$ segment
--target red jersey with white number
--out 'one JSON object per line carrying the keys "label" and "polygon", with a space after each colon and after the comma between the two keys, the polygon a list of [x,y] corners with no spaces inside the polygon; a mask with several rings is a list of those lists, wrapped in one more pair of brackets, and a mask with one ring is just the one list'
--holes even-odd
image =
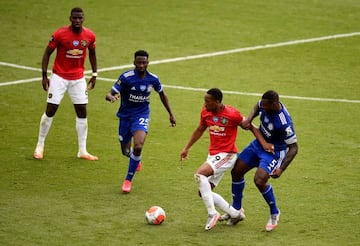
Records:
{"label": "red jersey with white number", "polygon": [[96,44],[96,38],[94,33],[90,29],[83,27],[81,33],[75,33],[71,30],[71,26],[65,26],[55,31],[51,38],[49,42],[48,47],[55,49],[56,47],[57,51],[55,60],[52,71],[56,74],[65,79],[70,80],[74,80],[82,78],[84,76],[86,52],[88,48],[90,49],[94,49]]}
{"label": "red jersey with white number", "polygon": [[225,105],[223,109],[218,113],[215,114],[211,112],[206,111],[205,107],[202,108],[201,115],[200,124],[208,127],[210,136],[209,154],[213,155],[217,154],[221,152],[230,153],[237,153],[236,139],[237,135],[237,130],[239,125],[242,121],[243,117],[239,111],[231,106]]}

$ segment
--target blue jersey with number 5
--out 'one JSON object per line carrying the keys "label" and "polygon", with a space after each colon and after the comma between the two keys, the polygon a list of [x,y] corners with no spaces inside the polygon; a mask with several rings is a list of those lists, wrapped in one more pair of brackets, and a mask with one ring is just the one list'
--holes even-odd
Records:
{"label": "blue jersey with number 5", "polygon": [[121,97],[121,102],[120,107],[117,113],[117,117],[127,117],[148,116],[150,112],[149,103],[150,105],[150,96],[152,89],[158,92],[162,92],[163,88],[157,76],[147,71],[144,78],[141,78],[138,73],[135,69],[124,72],[119,77],[119,78],[112,87],[112,91],[116,93],[120,93]]}

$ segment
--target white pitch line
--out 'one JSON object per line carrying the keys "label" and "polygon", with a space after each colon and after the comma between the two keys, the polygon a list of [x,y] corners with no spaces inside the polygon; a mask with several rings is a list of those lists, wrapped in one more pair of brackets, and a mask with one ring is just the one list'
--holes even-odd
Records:
{"label": "white pitch line", "polygon": [[0,87],[3,86],[12,85],[26,83],[37,81],[41,81],[43,79],[40,77],[36,78],[34,78],[22,80],[13,81],[9,82],[6,82],[0,83]]}
{"label": "white pitch line", "polygon": [[[237,53],[262,49],[265,49],[285,46],[315,42],[333,39],[349,37],[355,36],[359,36],[360,32],[352,32],[354,33],[340,34],[333,35],[327,36],[314,38],[297,40],[290,41],[272,44],[268,44],[250,47],[246,47],[210,53],[188,56],[166,59],[154,61],[151,61],[151,64],[158,64],[176,62],[188,60],[205,58],[229,54],[233,53]],[[98,69],[98,72],[117,70],[133,67],[133,64],[126,64],[128,65],[117,66],[100,69]],[[90,73],[92,71],[86,71]]]}
{"label": "white pitch line", "polygon": [[[304,97],[296,96],[280,95],[281,98],[284,98],[298,100],[318,101],[325,102],[333,102],[354,103],[360,103],[360,100],[339,99],[329,98]],[[181,90],[196,91],[200,91],[205,92],[209,89],[203,88],[186,87],[182,86],[168,85],[163,84],[164,88],[169,88]],[[222,92],[225,94],[234,94],[238,95],[251,96],[260,97],[263,95],[259,93],[240,92],[236,91],[229,91],[223,90]],[[20,80],[13,82],[0,83],[0,86],[11,85],[25,83],[36,81],[41,81],[42,78],[31,78],[33,79],[21,80]],[[115,82],[115,79],[106,78],[100,77],[96,79],[99,80],[109,82]],[[89,78],[91,76],[85,76]]]}
{"label": "white pitch line", "polygon": [[[339,34],[307,39],[296,40],[272,44],[268,44],[250,47],[239,48],[235,49],[202,54],[196,55],[173,58],[154,61],[151,62],[151,64],[158,64],[175,62],[188,60],[205,58],[249,51],[279,47],[321,41],[355,36],[359,36],[360,32],[352,32],[354,33]],[[337,102],[356,103],[360,103],[360,100],[337,99],[329,98],[319,98],[309,97],[291,96],[281,95],[282,98],[296,99],[301,100],[324,101]],[[42,69],[25,66],[3,62],[0,61],[0,66],[6,66],[23,69],[36,71],[40,71]],[[98,72],[110,71],[115,70],[119,70],[133,67],[133,64],[128,64],[126,65],[109,67],[107,68],[98,69]],[[2,86],[9,85],[32,82],[34,81],[41,80],[41,78],[33,78],[31,79],[0,83],[0,87]],[[203,88],[197,88],[177,86],[165,85],[163,86],[165,87],[185,90],[200,91],[207,91]],[[231,91],[223,91],[224,93],[231,94],[236,94],[250,96],[262,96],[258,93],[251,93]],[[98,77],[99,80],[109,81],[113,81],[115,80],[104,78]],[[91,73],[91,70],[86,70],[85,74]]]}
{"label": "white pitch line", "polygon": [[[284,95],[280,95],[281,98],[284,98],[298,100],[318,101],[327,102],[334,102],[353,103],[360,103],[360,100],[339,99],[329,98],[324,98],[308,97],[292,96]],[[205,92],[209,89],[203,88],[197,88],[180,86],[166,85],[164,85],[164,87],[169,88],[184,90],[197,91],[201,91]],[[249,96],[253,96],[260,97],[263,95],[260,93],[251,93],[245,92],[229,91],[223,90],[221,91],[225,94],[231,94]]]}
{"label": "white pitch line", "polygon": [[[352,33],[338,34],[320,37],[305,39],[296,40],[271,44],[268,44],[256,46],[240,48],[228,50],[215,52],[196,55],[180,57],[166,59],[154,61],[151,61],[151,64],[158,64],[175,62],[188,60],[205,58],[229,54],[234,53],[239,53],[249,51],[279,47],[300,44],[315,42],[340,38],[343,38],[355,36],[359,36],[360,32],[354,32]],[[0,61],[0,65],[29,70],[37,71],[41,71],[41,68],[36,68],[14,64],[3,62]],[[98,72],[110,71],[115,70],[119,70],[133,67],[133,64],[125,64],[127,65],[109,67],[107,68],[98,69]],[[86,70],[85,74],[93,72],[90,70]]]}
{"label": "white pitch line", "polygon": [[39,68],[36,68],[32,67],[19,65],[5,62],[1,62],[0,60],[0,64],[1,66],[5,66],[12,67],[22,69],[36,71],[43,71]]}

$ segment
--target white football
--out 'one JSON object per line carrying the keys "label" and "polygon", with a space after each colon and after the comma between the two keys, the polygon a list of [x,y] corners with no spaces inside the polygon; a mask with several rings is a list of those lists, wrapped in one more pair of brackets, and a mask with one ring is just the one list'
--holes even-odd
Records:
{"label": "white football", "polygon": [[147,223],[153,225],[159,225],[164,222],[164,221],[166,217],[165,211],[159,206],[153,206],[148,209],[147,210],[145,214],[145,218]]}

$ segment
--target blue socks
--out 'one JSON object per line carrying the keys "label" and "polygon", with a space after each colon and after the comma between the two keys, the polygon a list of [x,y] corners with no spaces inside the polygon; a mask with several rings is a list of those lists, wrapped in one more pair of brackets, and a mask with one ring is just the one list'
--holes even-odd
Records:
{"label": "blue socks", "polygon": [[133,178],[136,172],[136,170],[138,166],[141,159],[141,156],[135,156],[131,151],[130,155],[129,162],[128,172],[125,179],[131,181],[132,181]]}
{"label": "blue socks", "polygon": [[276,205],[276,201],[275,196],[273,192],[272,186],[269,184],[266,188],[264,192],[262,192],[262,194],[265,200],[268,204],[270,208],[270,214],[278,214],[279,212],[279,211]]}
{"label": "blue socks", "polygon": [[233,202],[232,206],[236,209],[238,210],[242,208],[242,203],[243,191],[245,187],[245,180],[243,177],[241,180],[236,182],[234,180],[232,183],[232,192]]}
{"label": "blue socks", "polygon": [[[243,191],[245,187],[245,180],[244,178],[239,181],[235,182],[234,180],[232,183],[232,190],[233,202],[232,206],[236,209],[238,210],[242,208],[242,205]],[[271,185],[269,184],[266,188],[262,194],[265,200],[269,206],[270,208],[270,213],[273,214],[277,214],[280,212],[279,211],[276,204],[276,199]]]}

